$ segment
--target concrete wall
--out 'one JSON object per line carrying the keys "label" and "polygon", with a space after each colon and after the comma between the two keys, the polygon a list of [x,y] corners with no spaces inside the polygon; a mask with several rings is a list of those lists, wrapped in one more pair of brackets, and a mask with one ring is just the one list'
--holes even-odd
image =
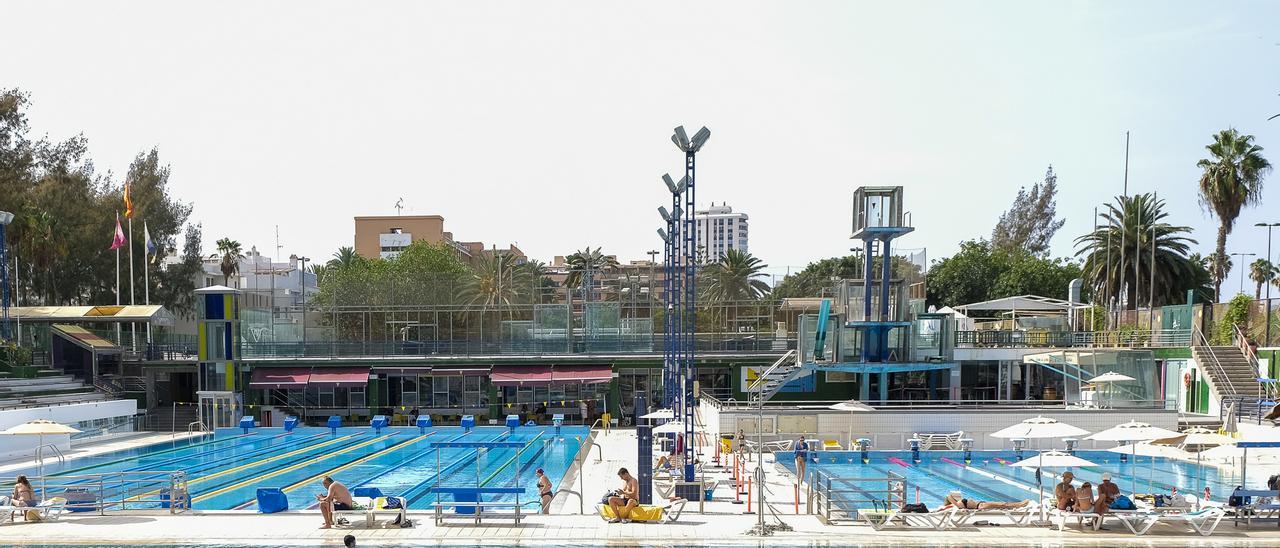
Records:
{"label": "concrete wall", "polygon": [[[974,440],[974,449],[991,450],[1013,447],[1005,440],[989,437],[991,433],[1040,414],[1092,432],[1100,431],[1130,420],[1135,420],[1170,429],[1177,430],[1178,412],[1162,410],[1138,410],[990,409],[929,408],[921,409],[881,410],[857,413],[837,412],[824,409],[766,410],[763,422],[764,440],[793,439],[802,434],[811,439],[834,439],[847,446],[850,438],[870,438],[875,449],[894,450],[909,448],[907,441],[917,432],[964,432],[964,436]],[[714,413],[702,411],[709,430],[728,433],[743,430],[754,438],[755,426],[761,420],[757,414],[748,410],[721,409]],[[1028,447],[1063,447],[1061,440],[1030,441]],[[1081,441],[1081,449],[1110,448],[1114,443]]]}
{"label": "concrete wall", "polygon": [[[137,413],[137,401],[130,399],[43,407],[5,410],[0,411],[0,431],[32,420],[43,419],[77,427],[82,423],[93,420],[132,416]],[[0,458],[13,457],[29,457],[34,455],[34,451],[40,440],[38,436],[14,435],[0,433]],[[70,435],[65,434],[56,436],[45,436],[43,441],[47,444],[53,444],[65,452],[70,449]]]}

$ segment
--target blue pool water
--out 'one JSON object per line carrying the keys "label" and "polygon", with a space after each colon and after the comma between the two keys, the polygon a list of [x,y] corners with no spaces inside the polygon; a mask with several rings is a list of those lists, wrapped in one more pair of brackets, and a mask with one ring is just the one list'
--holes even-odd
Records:
{"label": "blue pool water", "polygon": [[[44,467],[47,476],[100,474],[123,471],[185,471],[194,508],[204,510],[256,509],[256,489],[270,487],[284,489],[291,510],[313,507],[316,494],[321,493],[320,477],[327,474],[351,488],[378,487],[384,494],[405,496],[411,509],[425,509],[436,499],[428,491],[435,486],[523,487],[522,501],[537,501],[535,470],[541,467],[557,488],[590,430],[585,427],[564,426],[557,437],[554,427],[522,426],[512,431],[505,427],[477,427],[466,433],[461,427],[431,427],[422,435],[417,428],[384,428],[379,435],[369,428],[340,428],[334,435],[326,428],[298,428],[289,434],[278,428],[254,429],[247,435],[238,429],[225,429],[203,439],[169,442],[77,459]],[[431,443],[447,441],[483,442],[488,441],[523,442],[522,448],[433,448]]]}
{"label": "blue pool water", "polygon": [[[949,491],[958,489],[965,497],[988,501],[1037,500],[1039,495],[1034,470],[1010,466],[1020,459],[1011,451],[974,451],[968,465],[964,460],[964,453],[959,451],[921,451],[920,462],[913,462],[911,451],[870,451],[868,463],[862,464],[860,452],[840,451],[810,452],[807,474],[821,470],[836,478],[884,478],[889,471],[905,477],[907,502],[915,502],[918,489],[919,501],[930,507],[939,506]],[[1094,467],[1072,468],[1077,488],[1085,480],[1097,486],[1103,473],[1108,472],[1124,494],[1141,493],[1170,494],[1175,486],[1180,494],[1202,495],[1203,485],[1211,489],[1211,500],[1224,501],[1240,480],[1235,472],[1205,465],[1202,470],[1194,463],[1159,458],[1139,457],[1121,462],[1119,454],[1102,451],[1077,451],[1075,455],[1099,465]],[[1046,468],[1043,481],[1046,492],[1051,495],[1059,470]],[[795,472],[794,453],[778,452],[775,457],[791,472]],[[1031,459],[1036,453],[1032,451],[1024,451],[1024,456]]]}

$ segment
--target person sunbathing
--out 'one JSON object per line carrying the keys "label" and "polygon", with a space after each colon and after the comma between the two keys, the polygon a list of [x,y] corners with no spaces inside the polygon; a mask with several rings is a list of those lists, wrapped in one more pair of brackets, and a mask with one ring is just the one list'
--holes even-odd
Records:
{"label": "person sunbathing", "polygon": [[999,510],[1023,508],[1030,504],[1030,500],[1025,500],[1018,502],[980,501],[973,499],[963,498],[959,491],[952,491],[946,496],[942,510],[953,508],[972,510]]}

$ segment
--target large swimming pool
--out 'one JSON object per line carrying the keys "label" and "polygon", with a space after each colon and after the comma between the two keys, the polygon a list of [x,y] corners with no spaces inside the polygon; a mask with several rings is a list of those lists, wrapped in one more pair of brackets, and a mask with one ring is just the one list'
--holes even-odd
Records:
{"label": "large swimming pool", "polygon": [[[551,426],[522,426],[512,430],[505,427],[477,427],[465,432],[461,427],[411,428],[386,428],[376,433],[371,428],[298,428],[289,433],[277,428],[253,429],[247,435],[238,429],[221,430],[205,438],[174,441],[46,465],[44,471],[49,477],[156,471],[159,479],[167,471],[185,471],[193,508],[203,510],[256,510],[256,489],[268,487],[281,488],[288,497],[290,510],[314,507],[316,494],[322,491],[320,477],[330,475],[350,488],[377,487],[385,494],[405,496],[411,509],[425,509],[436,499],[428,491],[436,485],[463,487],[524,487],[521,501],[537,501],[535,470],[541,466],[557,488],[590,431],[585,427],[561,426],[558,436]],[[485,449],[432,447],[433,442],[522,442],[522,446]],[[103,500],[111,500],[113,493],[104,493]],[[18,472],[35,475],[36,469]]]}
{"label": "large swimming pool", "polygon": [[[989,501],[1037,500],[1038,492],[1034,470],[1010,466],[1020,458],[1011,451],[973,451],[971,460],[966,464],[963,451],[921,451],[919,462],[914,462],[911,451],[869,451],[869,462],[863,464],[860,452],[840,451],[810,452],[813,458],[808,465],[808,474],[820,469],[835,478],[884,478],[890,472],[905,477],[907,502],[919,501],[931,507],[939,506],[949,491],[958,489],[966,497]],[[1070,469],[1076,477],[1075,486],[1087,480],[1097,486],[1104,472],[1109,472],[1124,494],[1145,493],[1170,494],[1176,486],[1178,493],[1202,495],[1204,486],[1209,486],[1212,500],[1224,501],[1240,480],[1236,471],[1206,465],[1201,469],[1193,462],[1144,457],[1120,459],[1119,454],[1100,451],[1077,451],[1076,455],[1099,466]],[[1051,493],[1060,469],[1046,468],[1043,481],[1047,493]],[[777,452],[778,462],[795,473],[794,453]],[[1035,451],[1023,452],[1025,458],[1034,457]],[[1265,478],[1253,478],[1251,473],[1250,486]]]}

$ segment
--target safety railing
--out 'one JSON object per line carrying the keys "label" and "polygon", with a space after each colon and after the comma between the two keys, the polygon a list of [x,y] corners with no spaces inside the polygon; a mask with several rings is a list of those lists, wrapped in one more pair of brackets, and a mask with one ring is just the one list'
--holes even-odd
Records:
{"label": "safety railing", "polygon": [[[1234,344],[1238,347],[1255,373],[1260,372],[1260,366],[1257,355],[1255,344],[1251,343],[1250,339],[1239,324],[1233,324],[1234,331],[1233,340]],[[1270,398],[1276,398],[1276,388],[1275,383],[1268,382],[1262,384],[1262,390],[1265,395]]]}
{"label": "safety railing", "polygon": [[[1212,345],[1201,330],[1195,328],[1193,342],[1205,350],[1205,354],[1210,358],[1206,360],[1201,360],[1209,363],[1200,363],[1201,368],[1212,371],[1211,377],[1219,394],[1223,396],[1237,396],[1238,392],[1229,375],[1221,363]],[[1222,384],[1218,384],[1220,379]]]}
{"label": "safety railing", "polygon": [[1223,396],[1220,401],[1220,419],[1224,425],[1229,423],[1232,414],[1237,421],[1248,421],[1261,425],[1272,410],[1279,402],[1274,397],[1258,398],[1239,396]]}
{"label": "safety railing", "polygon": [[955,347],[960,348],[1073,348],[1079,347],[1098,348],[1142,348],[1185,347],[1191,344],[1192,334],[1190,329],[1167,329],[1161,330],[1068,331],[1030,330],[988,330],[956,331],[955,336]]}
{"label": "safety railing", "polygon": [[[28,476],[38,498],[42,500],[60,498],[65,500],[65,510],[72,512],[96,512],[103,514],[109,510],[166,509],[171,513],[185,512],[191,508],[186,473],[182,471],[159,470],[155,471],[125,471],[97,474]],[[9,492],[16,483],[16,477],[0,477],[0,489]]]}
{"label": "safety railing", "polygon": [[841,520],[856,520],[859,509],[886,510],[901,508],[906,502],[907,483],[905,477],[893,472],[887,472],[885,476],[838,478],[826,470],[815,470],[809,474],[807,498],[809,511],[829,525]]}
{"label": "safety railing", "polygon": [[[971,399],[891,399],[885,400],[871,399],[861,402],[882,411],[961,409],[973,409],[990,408],[1044,410],[1089,408],[1086,402],[1082,402],[1060,399],[1044,400],[975,398]],[[838,401],[827,400],[771,400],[764,403],[764,408],[773,411],[804,411],[825,410]],[[1136,409],[1140,410],[1159,409],[1169,410],[1176,407],[1176,401],[1167,399],[1127,399],[1113,401],[1108,409]],[[704,394],[701,400],[723,412],[755,413],[757,406],[753,401],[714,398]]]}

